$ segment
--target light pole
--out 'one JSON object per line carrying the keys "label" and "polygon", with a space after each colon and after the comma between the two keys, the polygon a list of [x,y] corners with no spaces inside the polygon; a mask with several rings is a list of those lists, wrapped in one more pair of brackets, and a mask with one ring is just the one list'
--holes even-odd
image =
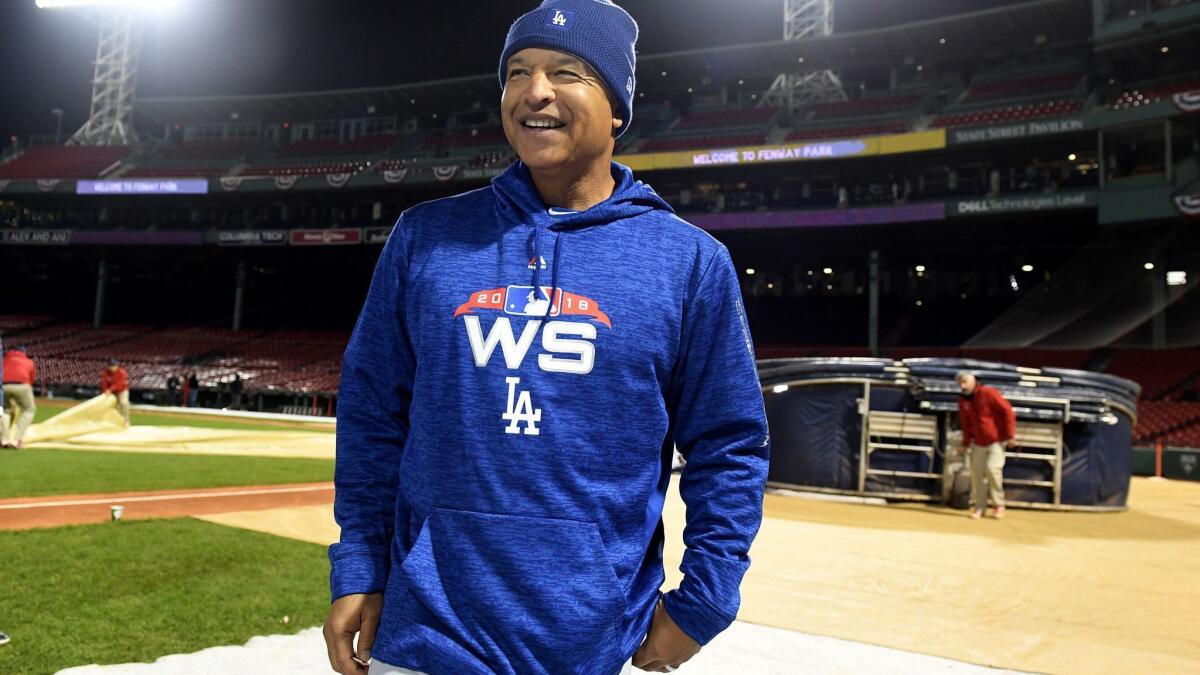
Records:
{"label": "light pole", "polygon": [[56,118],[55,147],[61,145],[61,135],[62,123],[64,111],[60,108],[55,108],[50,111]]}

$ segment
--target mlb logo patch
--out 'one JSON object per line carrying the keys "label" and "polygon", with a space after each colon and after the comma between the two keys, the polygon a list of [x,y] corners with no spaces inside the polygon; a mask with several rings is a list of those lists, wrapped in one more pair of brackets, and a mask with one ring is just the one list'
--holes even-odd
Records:
{"label": "mlb logo patch", "polygon": [[[509,285],[506,290],[505,304],[504,309],[505,313],[520,316],[533,316],[537,317],[550,316],[559,316],[559,306],[550,307],[551,296],[549,287],[542,287],[537,294],[532,286],[513,286]],[[547,315],[548,307],[550,311]]]}
{"label": "mlb logo patch", "polygon": [[555,9],[548,15],[547,25],[563,30],[569,30],[573,24],[574,18],[574,12],[569,10]]}

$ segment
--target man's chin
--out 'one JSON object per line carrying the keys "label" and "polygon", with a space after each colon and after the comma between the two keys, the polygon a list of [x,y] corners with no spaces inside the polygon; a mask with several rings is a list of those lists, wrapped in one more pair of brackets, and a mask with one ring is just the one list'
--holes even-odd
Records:
{"label": "man's chin", "polygon": [[567,158],[563,153],[539,151],[541,152],[518,153],[521,160],[530,170],[540,172],[548,172],[565,168],[568,164]]}

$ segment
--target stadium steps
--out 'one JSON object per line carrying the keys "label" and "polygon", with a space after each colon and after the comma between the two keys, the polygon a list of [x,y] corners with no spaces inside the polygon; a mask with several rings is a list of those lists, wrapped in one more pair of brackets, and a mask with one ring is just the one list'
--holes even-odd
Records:
{"label": "stadium steps", "polygon": [[766,139],[766,143],[770,145],[775,145],[784,143],[790,130],[784,127],[776,126],[769,132]]}

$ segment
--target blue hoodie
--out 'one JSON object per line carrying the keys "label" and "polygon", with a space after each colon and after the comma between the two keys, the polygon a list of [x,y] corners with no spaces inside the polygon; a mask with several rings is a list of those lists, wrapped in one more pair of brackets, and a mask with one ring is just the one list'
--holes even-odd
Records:
{"label": "blue hoodie", "polygon": [[384,593],[383,613],[371,654],[384,662],[427,673],[616,673],[645,637],[664,581],[662,510],[675,444],[687,460],[679,485],[687,508],[682,586],[664,595],[665,608],[681,629],[703,645],[734,621],[751,543],[759,527],[769,448],[766,418],[735,270],[723,244],[675,216],[670,206],[622,165],[613,163],[614,194],[583,212],[546,209],[524,164],[517,163],[485,188],[415,206],[402,214],[381,254],[368,295],[344,358],[338,412],[335,515],[342,538],[330,548],[332,599],[354,593]]}

